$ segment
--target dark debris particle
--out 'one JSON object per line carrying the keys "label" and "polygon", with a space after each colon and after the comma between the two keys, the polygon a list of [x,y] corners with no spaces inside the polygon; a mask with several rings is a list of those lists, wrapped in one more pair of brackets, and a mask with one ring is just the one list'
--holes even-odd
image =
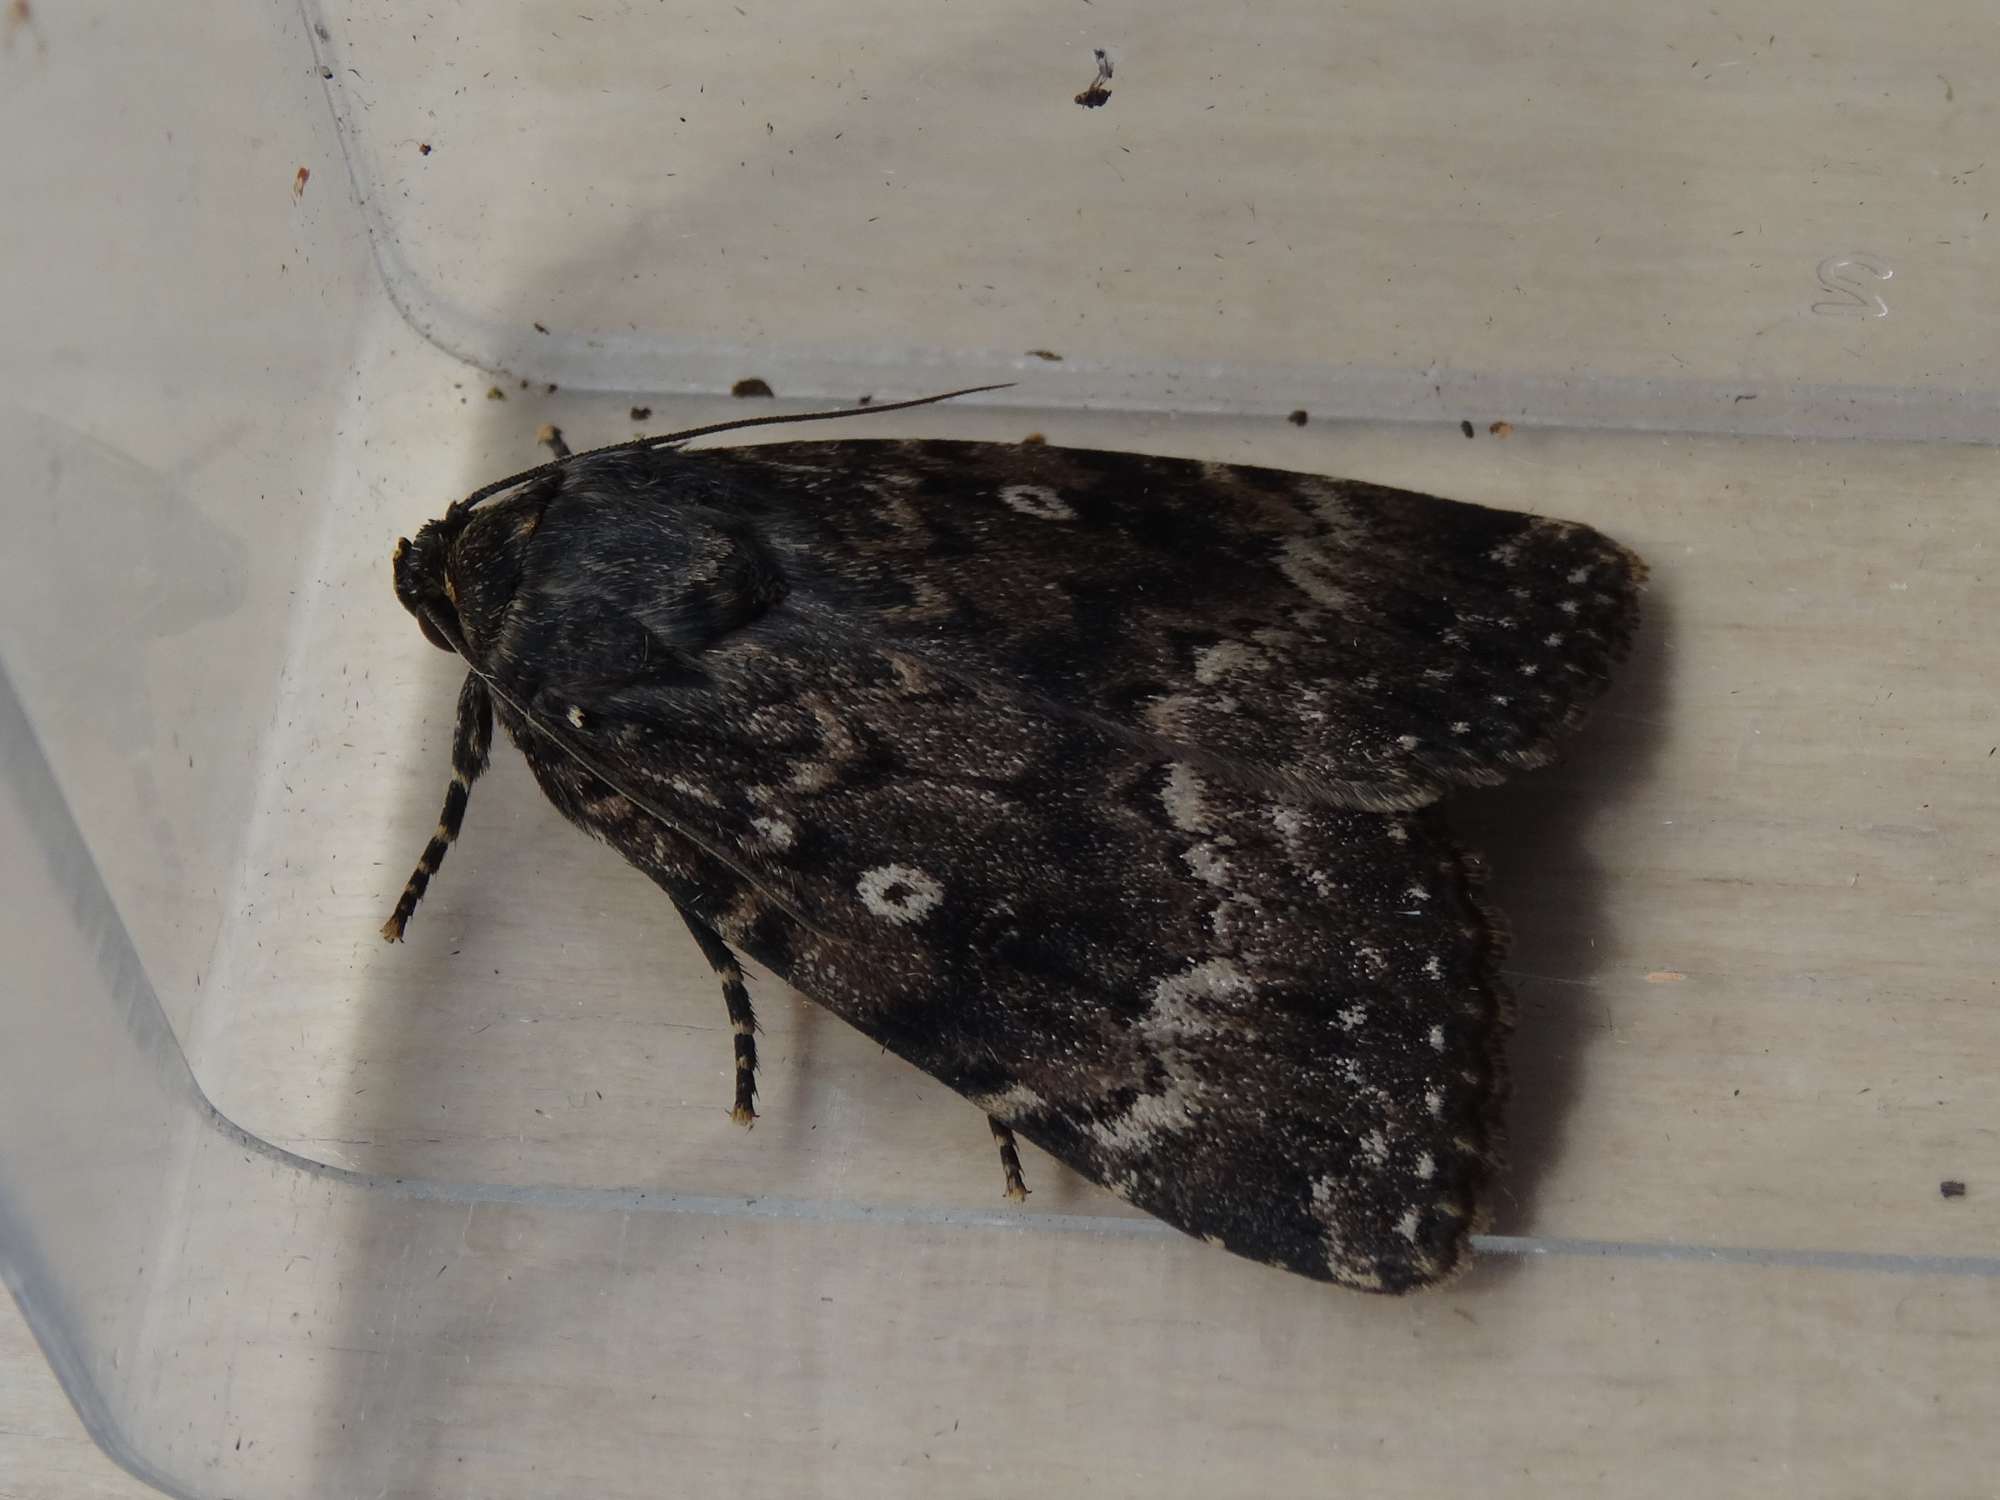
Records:
{"label": "dark debris particle", "polygon": [[1942,1198],[1949,1199],[1965,1198],[1967,1191],[1967,1186],[1965,1182],[1958,1180],[1944,1180],[1939,1183],[1939,1191]]}
{"label": "dark debris particle", "polygon": [[426,157],[432,153],[433,148],[431,144],[427,142],[423,142],[418,145],[419,154]]}
{"label": "dark debris particle", "polygon": [[760,378],[751,377],[739,380],[730,388],[732,396],[740,399],[753,398],[770,398],[774,396],[774,392],[768,383]]}
{"label": "dark debris particle", "polygon": [[635,406],[630,407],[629,414],[629,420],[636,422],[642,422],[652,418],[652,408],[648,406]]}
{"label": "dark debris particle", "polygon": [[1098,108],[1106,104],[1111,96],[1111,90],[1106,86],[1113,75],[1113,65],[1104,48],[1093,49],[1097,67],[1096,76],[1086,89],[1074,96],[1074,103],[1087,108]]}
{"label": "dark debris particle", "polygon": [[320,69],[320,77],[324,80],[332,80],[335,76],[332,68],[324,65]]}
{"label": "dark debris particle", "polygon": [[1473,423],[1469,420],[1462,420],[1460,424],[1460,429],[1464,437],[1470,439],[1475,438],[1475,429]]}
{"label": "dark debris particle", "polygon": [[311,174],[309,168],[302,165],[297,170],[294,180],[292,190],[295,201],[301,200]]}
{"label": "dark debris particle", "polygon": [[315,23],[314,29],[318,39],[324,42],[330,42],[330,33],[327,28],[323,23]]}
{"label": "dark debris particle", "polygon": [[550,331],[547,326],[536,320],[532,325],[536,332],[544,335],[548,335]]}
{"label": "dark debris particle", "polygon": [[1511,436],[1514,430],[1513,425],[1505,420],[1496,420],[1490,424],[1488,430],[1490,434],[1503,439]]}
{"label": "dark debris particle", "polygon": [[1026,356],[1038,359],[1047,362],[1062,362],[1063,356],[1059,353],[1046,349],[1038,348],[1025,351]]}
{"label": "dark debris particle", "polygon": [[488,401],[503,401],[507,399],[506,394],[498,385],[489,386],[485,394]]}
{"label": "dark debris particle", "polygon": [[1304,409],[1296,409],[1290,413],[1287,419],[1294,426],[1303,427],[1309,423],[1309,413]]}
{"label": "dark debris particle", "polygon": [[874,395],[870,393],[862,395],[858,399],[858,405],[865,407],[871,405],[874,400]]}

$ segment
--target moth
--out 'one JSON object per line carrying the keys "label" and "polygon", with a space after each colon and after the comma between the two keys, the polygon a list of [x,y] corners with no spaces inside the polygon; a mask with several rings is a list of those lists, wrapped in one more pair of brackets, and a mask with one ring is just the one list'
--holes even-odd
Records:
{"label": "moth", "polygon": [[554,806],[657,883],[717,973],[734,1039],[736,1120],[755,1119],[756,1027],[741,954],[965,1097],[988,1117],[1010,1197],[1026,1195],[1014,1134],[1188,1235],[1304,1276],[1390,1293],[1437,1283],[1464,1265],[1501,1147],[1509,1002],[1497,968],[1503,932],[1480,898],[1481,868],[1430,806],[1444,793],[1543,764],[1605,686],[1635,631],[1643,563],[1592,528],[1338,478],[1137,454],[957,441],[799,441],[689,451],[690,439],[759,425],[896,411],[907,402],[798,417],[758,417],[573,454],[551,431],[554,460],[480,489],[394,547],[394,591],[431,644],[464,658],[448,791],[437,829],[382,933],[397,941],[459,829],[499,718]]}

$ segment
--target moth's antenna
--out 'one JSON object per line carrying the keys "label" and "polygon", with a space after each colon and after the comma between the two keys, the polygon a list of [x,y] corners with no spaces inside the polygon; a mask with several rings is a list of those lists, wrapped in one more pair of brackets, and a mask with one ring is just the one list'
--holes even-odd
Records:
{"label": "moth's antenna", "polygon": [[595,453],[644,448],[681,443],[697,437],[757,426],[842,418],[888,412],[937,403],[963,396],[1010,388],[1013,382],[1006,382],[967,388],[888,404],[861,406],[792,415],[773,415],[736,419],[670,434],[642,438],[589,451]]}
{"label": "moth's antenna", "polygon": [[736,419],[672,433],[628,440],[564,456],[486,486],[449,507],[449,514],[458,515],[496,494],[560,468],[579,459],[620,452],[639,451],[680,444],[695,438],[754,427],[872,415],[923,406],[974,394],[1009,388],[1012,381],[956,390],[898,402],[787,415],[770,415]]}

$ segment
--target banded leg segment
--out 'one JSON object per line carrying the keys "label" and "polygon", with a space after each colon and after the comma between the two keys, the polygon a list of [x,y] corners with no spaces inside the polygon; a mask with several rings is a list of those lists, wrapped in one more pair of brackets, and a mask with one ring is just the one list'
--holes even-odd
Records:
{"label": "banded leg segment", "polygon": [[750,1128],[757,1118],[754,1106],[757,1059],[755,1039],[756,1022],[741,967],[722,936],[678,901],[675,906],[722,984],[724,1000],[733,1035],[735,1075],[735,1095],[730,1117],[737,1123]]}
{"label": "banded leg segment", "polygon": [[492,737],[492,704],[483,680],[469,671],[459,694],[452,756],[453,776],[436,829],[405,886],[392,915],[380,930],[385,941],[401,941],[408,921],[461,828],[472,784],[487,767]]}
{"label": "banded leg segment", "polygon": [[1016,1201],[1024,1201],[1030,1192],[1026,1186],[1013,1132],[1008,1126],[992,1116],[988,1116],[989,1127],[998,1146],[1005,1179],[1005,1196]]}

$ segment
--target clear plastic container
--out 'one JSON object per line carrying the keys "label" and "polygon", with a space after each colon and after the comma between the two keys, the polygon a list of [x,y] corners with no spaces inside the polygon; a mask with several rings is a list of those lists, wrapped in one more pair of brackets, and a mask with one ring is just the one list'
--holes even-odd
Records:
{"label": "clear plastic container", "polygon": [[[2000,230],[2000,37],[1977,6],[1767,3],[1723,13],[1575,5],[856,6],[121,7],[16,6],[0,61],[8,233],[0,587],[0,1266],[79,1413],[115,1460],[177,1496],[1188,1494],[1964,1495],[1991,1481],[1999,1366],[2000,768],[1992,666],[2000,537]],[[1014,379],[979,401],[883,417],[879,431],[1111,446],[1340,473],[1593,522],[1648,556],[1655,576],[1635,660],[1563,766],[1459,806],[1516,932],[1515,1162],[1479,1267],[1437,1295],[1373,1301],[1260,1269],[1171,1234],[1029,1152],[1030,1204],[1005,1205],[977,1111],[766,980],[764,1118],[748,1136],[727,1121],[730,1051],[712,979],[652,886],[561,825],[504,749],[405,946],[376,937],[443,792],[455,677],[389,595],[389,545],[480,482],[528,464],[544,420],[592,442],[744,412],[725,392],[747,376],[811,406]],[[1100,46],[1117,65],[1107,105],[1078,108]]]}

